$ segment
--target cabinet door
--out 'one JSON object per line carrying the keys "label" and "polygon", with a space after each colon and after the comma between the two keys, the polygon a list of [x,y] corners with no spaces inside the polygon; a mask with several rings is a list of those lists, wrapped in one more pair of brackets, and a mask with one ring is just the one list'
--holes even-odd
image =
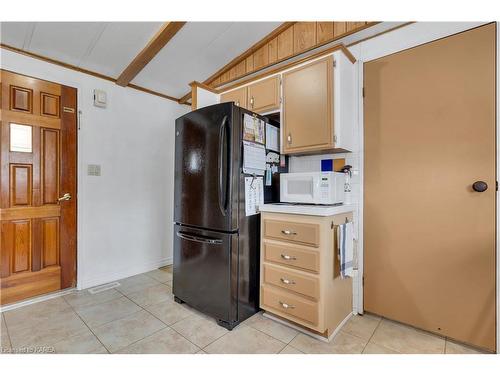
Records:
{"label": "cabinet door", "polygon": [[297,153],[324,150],[334,148],[333,119],[333,57],[326,58],[293,70],[283,74],[283,117],[284,153]]}
{"label": "cabinet door", "polygon": [[233,101],[238,106],[248,109],[247,102],[247,87],[243,87],[232,91],[221,94],[220,99],[220,103],[229,102]]}
{"label": "cabinet door", "polygon": [[280,106],[280,89],[280,80],[279,76],[274,76],[248,86],[248,97],[249,109],[255,112],[260,113],[268,112],[274,110],[278,110]]}

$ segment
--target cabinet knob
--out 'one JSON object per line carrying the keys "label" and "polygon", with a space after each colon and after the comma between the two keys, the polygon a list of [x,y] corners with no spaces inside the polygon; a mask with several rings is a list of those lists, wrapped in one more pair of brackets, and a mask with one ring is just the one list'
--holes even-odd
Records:
{"label": "cabinet knob", "polygon": [[250,100],[250,104],[253,109],[254,106],[254,97],[252,96]]}
{"label": "cabinet knob", "polygon": [[236,106],[240,106],[240,102],[238,101],[236,101],[235,104]]}
{"label": "cabinet knob", "polygon": [[290,145],[292,142],[292,137],[290,133],[289,133],[287,137],[287,141]]}
{"label": "cabinet knob", "polygon": [[473,183],[472,187],[474,191],[479,192],[483,192],[487,190],[488,188],[488,186],[486,182],[482,181],[477,181]]}
{"label": "cabinet knob", "polygon": [[281,230],[282,234],[287,235],[296,235],[297,233],[291,230],[282,230],[282,232]]}
{"label": "cabinet knob", "polygon": [[293,256],[290,256],[285,254],[281,254],[281,258],[282,258],[286,260],[296,260],[297,258]]}

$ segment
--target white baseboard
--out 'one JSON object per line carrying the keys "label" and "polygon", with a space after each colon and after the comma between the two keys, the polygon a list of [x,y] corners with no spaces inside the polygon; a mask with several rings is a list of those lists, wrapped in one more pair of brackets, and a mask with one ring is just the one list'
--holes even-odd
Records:
{"label": "white baseboard", "polygon": [[264,312],[263,316],[299,331],[314,338],[324,342],[330,342],[337,334],[347,322],[354,314],[350,312],[344,319],[336,328],[334,331],[328,338],[312,332],[298,325],[292,323],[288,321],[280,319],[280,318],[274,315],[269,314],[266,312]]}
{"label": "white baseboard", "polygon": [[78,280],[77,289],[81,290],[115,281],[153,270],[173,263],[173,257],[168,257],[157,261],[149,262],[125,268],[118,270],[109,270],[111,271],[104,274],[98,275],[87,278],[83,278]]}

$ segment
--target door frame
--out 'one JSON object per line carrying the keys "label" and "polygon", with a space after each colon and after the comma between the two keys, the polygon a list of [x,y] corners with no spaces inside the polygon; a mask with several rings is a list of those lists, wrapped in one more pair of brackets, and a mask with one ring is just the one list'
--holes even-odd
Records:
{"label": "door frame", "polygon": [[[358,121],[357,125],[359,150],[358,154],[359,162],[358,237],[358,272],[354,280],[353,291],[353,308],[355,314],[364,314],[363,289],[363,251],[364,199],[364,110],[363,88],[364,78],[364,63],[398,52],[488,24],[489,22],[417,22],[350,47],[349,49],[357,59],[357,91]],[[500,354],[500,245],[498,237],[500,230],[500,199],[497,191],[496,208],[496,352]],[[496,21],[496,158],[496,166],[497,180],[500,176],[500,118],[499,114],[500,64],[500,23]]]}

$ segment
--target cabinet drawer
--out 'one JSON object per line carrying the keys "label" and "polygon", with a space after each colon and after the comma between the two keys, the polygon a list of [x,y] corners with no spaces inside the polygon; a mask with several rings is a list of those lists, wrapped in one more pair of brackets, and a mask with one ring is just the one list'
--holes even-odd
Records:
{"label": "cabinet drawer", "polygon": [[302,248],[291,245],[283,244],[278,244],[265,242],[263,243],[264,249],[264,260],[267,261],[295,267],[314,272],[319,272],[320,268],[319,264],[320,262],[320,256],[319,251],[302,249]]}
{"label": "cabinet drawer", "polygon": [[264,274],[263,279],[264,283],[269,284],[302,294],[308,297],[311,297],[317,300],[319,297],[319,279],[316,277],[303,275],[297,271],[293,271],[284,267],[274,266],[268,264],[264,264],[263,269]]}
{"label": "cabinet drawer", "polygon": [[261,299],[261,307],[270,311],[285,316],[283,317],[291,316],[307,322],[314,325],[318,325],[318,303],[310,301],[294,295],[288,292],[277,290],[271,287],[266,286],[262,286],[261,291],[262,294]]}
{"label": "cabinet drawer", "polygon": [[305,244],[317,247],[319,246],[319,235],[320,229],[318,224],[300,223],[289,221],[285,221],[264,219],[264,237],[268,238],[272,238]]}

